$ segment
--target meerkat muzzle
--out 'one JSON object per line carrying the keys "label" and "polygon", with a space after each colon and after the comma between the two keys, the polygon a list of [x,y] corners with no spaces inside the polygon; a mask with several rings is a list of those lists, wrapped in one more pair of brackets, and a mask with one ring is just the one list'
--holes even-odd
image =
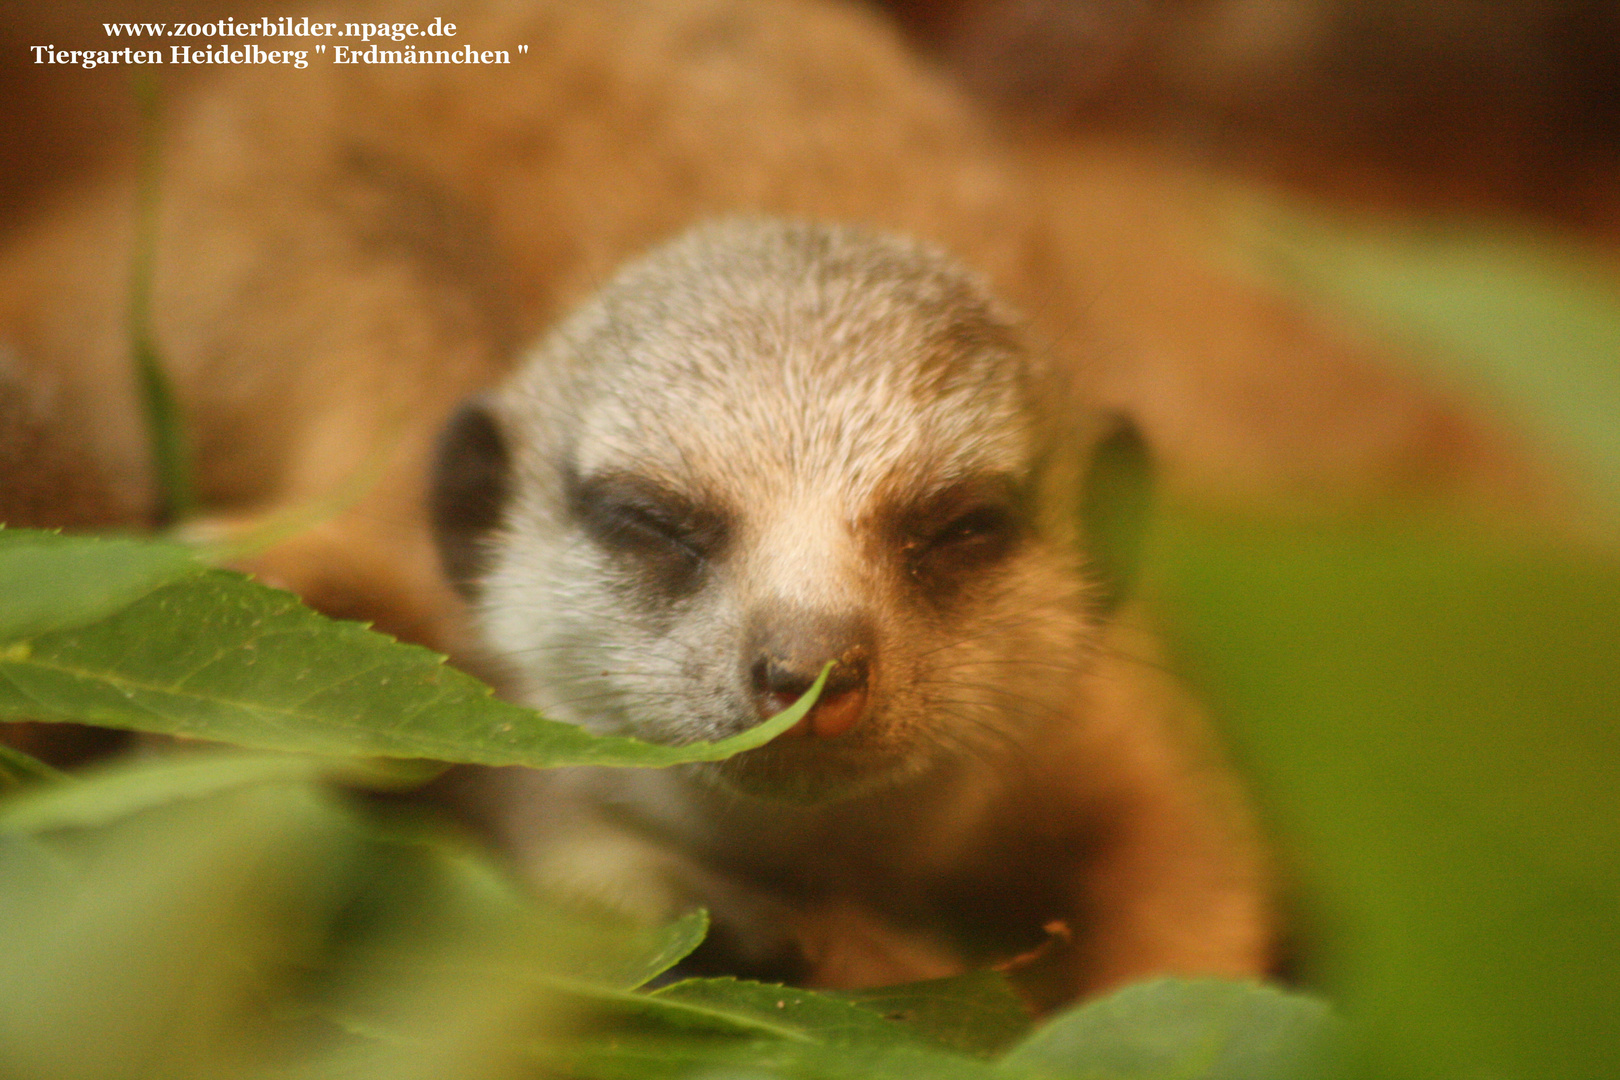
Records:
{"label": "meerkat muzzle", "polygon": [[[838,634],[828,635],[826,626],[817,626],[817,632],[782,644],[799,645],[799,649],[764,649],[750,668],[756,707],[762,720],[790,706],[812,686],[829,659],[833,665],[817,702],[808,714],[780,737],[834,738],[850,731],[866,711],[872,651],[865,626]],[[845,638],[843,650],[828,649],[829,639]],[[801,647],[820,644],[821,648]]]}

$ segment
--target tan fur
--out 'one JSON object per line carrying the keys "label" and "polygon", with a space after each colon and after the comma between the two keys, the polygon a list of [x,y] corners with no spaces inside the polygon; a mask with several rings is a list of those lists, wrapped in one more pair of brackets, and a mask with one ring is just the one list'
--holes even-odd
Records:
{"label": "tan fur", "polygon": [[[1139,414],[1177,484],[1272,490],[1354,482],[1367,492],[1420,472],[1465,489],[1497,467],[1487,437],[1414,388],[1376,374],[1289,308],[1207,270],[1179,251],[1177,225],[1154,208],[1178,183],[1148,168],[1126,176],[1058,157],[1019,162],[871,16],[829,4],[667,0],[648,6],[608,0],[592,4],[447,3],[436,10],[488,47],[532,46],[509,67],[247,69],[171,103],[154,292],[157,337],[190,418],[209,530],[229,530],[330,497],[381,455],[381,477],[350,509],[256,558],[251,568],[335,614],[364,617],[399,635],[470,655],[466,613],[439,570],[423,509],[431,447],[451,408],[511,370],[525,347],[593,293],[619,264],[696,221],[737,212],[849,222],[934,242],[964,261],[1028,317],[1027,340],[1054,359],[1062,391]],[[1071,889],[1081,945],[1046,963],[1047,1002],[1156,972],[1258,974],[1272,961],[1267,872],[1241,801],[1202,735],[1196,708],[1137,658],[1148,645],[1105,643],[1078,696],[1072,746],[1033,763],[1023,822],[1054,846],[1088,844]],[[103,518],[127,520],[150,486],[125,353],[124,301],[133,230],[128,176],[73,194],[10,236],[0,256],[0,338],[12,351],[16,385],[50,386],[48,417],[30,405],[30,427],[76,432],[68,464],[86,454],[113,492]],[[967,959],[859,889],[791,905],[783,917],[823,985],[939,975]],[[926,862],[983,825],[967,790],[945,805],[926,808],[907,858]],[[518,775],[480,781],[484,798],[543,781]],[[18,478],[35,466],[15,452],[0,467]]]}
{"label": "tan fur", "polygon": [[1190,167],[1185,161],[1107,140],[1083,141],[1031,137],[1017,146],[1018,159],[1059,211],[1050,217],[1059,275],[1085,299],[1089,327],[1101,343],[1089,357],[1096,398],[1137,418],[1150,436],[1168,482],[1181,494],[1203,499],[1327,502],[1363,506],[1396,500],[1425,501],[1465,514],[1545,516],[1556,503],[1565,515],[1572,507],[1532,448],[1463,389],[1427,384],[1411,373],[1420,367],[1370,328],[1355,329],[1265,286],[1241,258],[1247,191],[1232,180]]}

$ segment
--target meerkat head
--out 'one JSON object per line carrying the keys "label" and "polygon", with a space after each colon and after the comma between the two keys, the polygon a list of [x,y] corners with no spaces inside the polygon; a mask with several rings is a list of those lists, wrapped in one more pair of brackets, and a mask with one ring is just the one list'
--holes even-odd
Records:
{"label": "meerkat head", "polygon": [[796,800],[839,797],[919,773],[950,759],[1012,750],[1038,726],[1063,719],[1085,659],[1096,600],[1079,551],[1080,452],[1095,435],[1084,416],[1063,417],[1040,363],[978,280],[931,248],[853,229],[736,219],[698,228],[630,266],[548,339],[508,383],[464,407],[443,437],[433,513],[447,571],[474,601],[481,634],[512,695],[558,719],[669,744],[721,738],[747,728],[792,703],[830,662],[832,672],[815,708],[797,728],[766,746],[699,772],[751,793]]}

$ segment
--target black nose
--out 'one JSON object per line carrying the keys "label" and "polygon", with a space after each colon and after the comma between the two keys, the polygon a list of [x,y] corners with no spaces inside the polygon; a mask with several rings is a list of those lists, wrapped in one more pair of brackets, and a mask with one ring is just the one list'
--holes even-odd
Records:
{"label": "black nose", "polygon": [[869,621],[862,617],[801,613],[793,614],[773,613],[759,620],[750,642],[750,678],[758,713],[763,719],[790,706],[809,689],[829,662],[833,667],[814,708],[789,734],[834,737],[852,729],[864,712],[875,645]]}
{"label": "black nose", "polygon": [[839,655],[822,658],[817,667],[807,668],[785,663],[773,656],[761,656],[756,660],[752,670],[753,687],[758,696],[775,698],[776,702],[769,712],[774,713],[793,704],[811,687],[828,661],[834,664],[818,701],[824,703],[850,692],[865,689],[868,677],[869,659],[865,649],[855,648]]}

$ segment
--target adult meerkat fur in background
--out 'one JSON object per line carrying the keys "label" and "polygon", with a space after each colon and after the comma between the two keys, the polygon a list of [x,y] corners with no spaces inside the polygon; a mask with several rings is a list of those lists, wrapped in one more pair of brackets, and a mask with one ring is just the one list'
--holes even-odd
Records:
{"label": "adult meerkat fur in background", "polygon": [[[735,729],[801,690],[810,668],[837,661],[827,697],[799,735],[705,774],[468,772],[460,794],[540,879],[660,916],[697,900],[717,913],[711,961],[830,986],[923,977],[1018,953],[1062,919],[1076,941],[1046,958],[1035,993],[1049,1003],[1150,973],[1262,973],[1272,952],[1266,871],[1241,800],[1207,743],[1197,709],[1155,667],[1152,640],[1097,602],[1073,516],[1103,404],[1155,417],[1170,477],[1254,468],[1303,486],[1425,462],[1446,412],[1364,376],[1318,384],[1298,374],[1346,368],[1346,354],[1234,289],[1141,286],[1158,303],[1216,295],[1221,310],[1163,319],[1099,297],[1090,249],[948,89],[918,67],[885,26],[853,8],[787,2],[446,3],[439,11],[489,48],[530,44],[528,58],[503,67],[349,66],[234,71],[169,103],[153,279],[153,330],[189,421],[206,529],[225,532],[326,500],[383,456],[377,479],[353,506],[254,559],[250,568],[323,608],[444,649],[561,716],[677,741]],[[124,321],[134,230],[134,178],[129,170],[87,179],[0,240],[1,517],[22,524],[141,522],[153,501]],[[1228,363],[1208,385],[1243,388],[1241,407],[1208,425],[1179,377],[1211,354]],[[1309,434],[1270,454],[1269,426],[1297,426],[1291,395],[1311,402]],[[1150,278],[1154,238],[1133,233],[1117,248]],[[613,277],[623,263],[717,216],[712,224]],[[1229,374],[1254,354],[1271,367],[1239,384]],[[448,574],[427,511],[434,501]]]}

